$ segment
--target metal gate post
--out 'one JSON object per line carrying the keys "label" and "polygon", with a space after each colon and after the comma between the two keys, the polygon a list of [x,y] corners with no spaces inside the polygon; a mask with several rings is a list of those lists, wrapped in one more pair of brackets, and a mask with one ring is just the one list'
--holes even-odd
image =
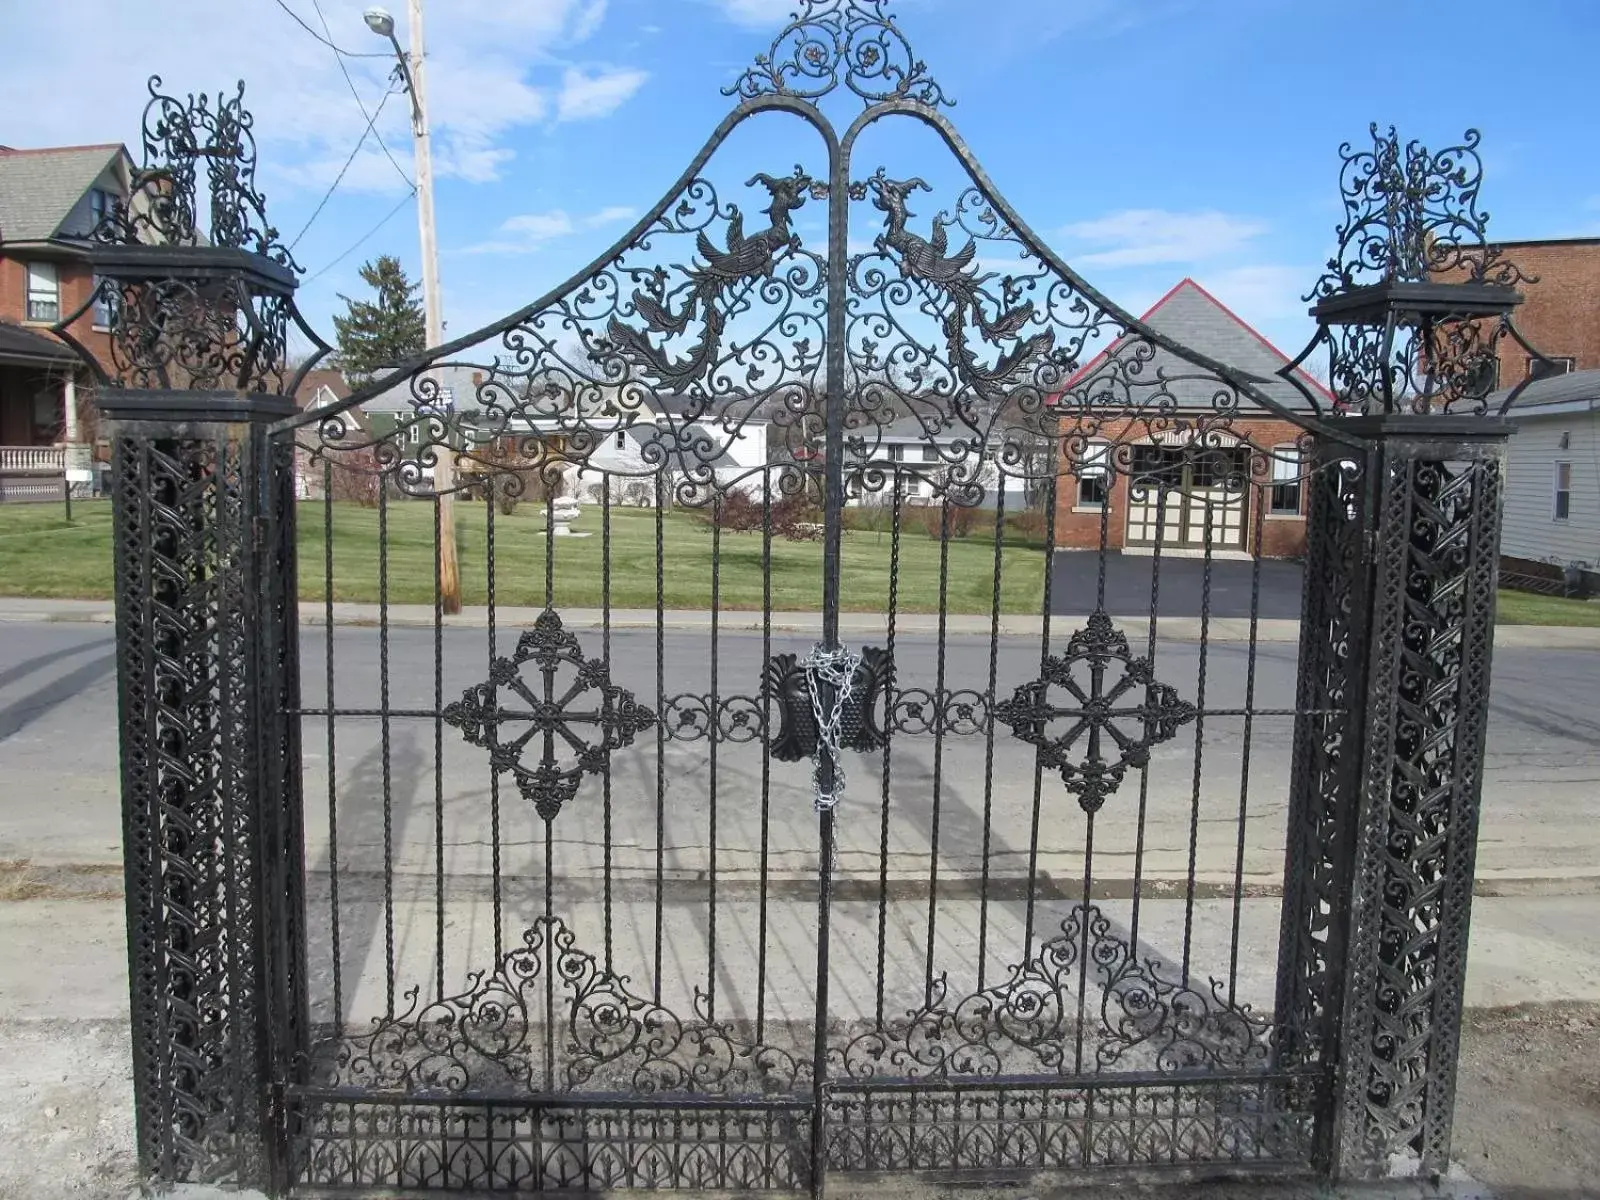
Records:
{"label": "metal gate post", "polygon": [[1448,1166],[1495,627],[1507,415],[1526,384],[1499,393],[1499,347],[1508,337],[1542,359],[1514,327],[1525,275],[1487,239],[1477,132],[1438,152],[1373,125],[1371,149],[1342,148],[1340,246],[1311,295],[1318,332],[1296,363],[1325,347],[1338,414],[1323,414],[1313,485],[1277,1012],[1280,1063],[1314,1081],[1315,1159],[1328,1174],[1353,1178],[1442,1172]]}
{"label": "metal gate post", "polygon": [[[254,184],[255,146],[241,95],[165,97],[154,78],[144,120],[144,165],[134,176],[132,194],[91,232],[84,247],[101,284],[54,332],[77,349],[97,377],[96,398],[111,440],[119,722],[137,1142],[142,1175],[149,1183],[218,1182],[280,1190],[287,1178],[284,1127],[273,1092],[302,1053],[306,1030],[299,732],[286,713],[298,706],[293,446],[269,427],[292,413],[298,376],[286,363],[290,321],[326,350],[293,308],[296,267],[269,224]],[[110,310],[110,352],[103,360],[73,339],[69,327],[96,302]]]}
{"label": "metal gate post", "polygon": [[1362,672],[1364,715],[1338,836],[1350,849],[1342,864],[1340,963],[1335,964],[1334,1069],[1325,1147],[1331,1169],[1342,1176],[1370,1177],[1394,1170],[1437,1174],[1448,1166],[1480,804],[1498,577],[1504,450],[1511,428],[1504,419],[1433,414],[1355,418],[1347,429],[1371,442],[1366,492],[1372,502]]}
{"label": "metal gate post", "polygon": [[300,923],[292,915],[299,890],[298,744],[294,731],[280,715],[295,687],[292,460],[266,433],[263,422],[283,415],[283,397],[112,390],[102,394],[102,408],[112,425],[115,580],[124,840],[137,1136],[142,1175],[153,1182],[207,1181],[271,1187],[279,1164],[270,1089],[304,1028],[303,1009]]}

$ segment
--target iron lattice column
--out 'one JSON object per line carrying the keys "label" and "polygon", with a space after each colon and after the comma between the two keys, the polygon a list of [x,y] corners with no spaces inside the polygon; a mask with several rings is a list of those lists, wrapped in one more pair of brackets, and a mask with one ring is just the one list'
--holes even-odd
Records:
{"label": "iron lattice column", "polygon": [[1322,1064],[1328,1085],[1319,1104],[1317,1156],[1328,1171],[1346,1177],[1442,1172],[1448,1166],[1481,792],[1498,575],[1504,445],[1512,427],[1502,419],[1435,414],[1352,418],[1342,427],[1371,445],[1364,458],[1325,471],[1314,515],[1306,620],[1302,645],[1302,687],[1314,690],[1326,714],[1300,719],[1285,907],[1285,965],[1278,992],[1285,1033],[1281,1050],[1290,1065]]}
{"label": "iron lattice column", "polygon": [[109,390],[100,399],[111,425],[122,791],[137,1138],[142,1175],[156,1182],[201,1181],[276,1186],[282,1162],[271,1089],[303,1046],[305,1019],[298,733],[282,713],[297,700],[292,449],[270,438],[263,422],[284,415],[283,396]]}

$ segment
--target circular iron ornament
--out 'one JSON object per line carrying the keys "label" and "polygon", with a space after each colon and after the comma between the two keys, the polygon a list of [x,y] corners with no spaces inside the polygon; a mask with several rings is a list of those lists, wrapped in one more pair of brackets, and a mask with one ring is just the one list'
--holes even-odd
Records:
{"label": "circular iron ornament", "polygon": [[[1155,680],[1150,661],[1133,656],[1127,639],[1102,610],[1090,616],[1087,626],[1073,635],[1064,654],[1049,657],[1040,680],[1020,686],[1012,699],[996,705],[994,717],[1022,740],[1036,747],[1041,765],[1060,772],[1068,791],[1077,796],[1084,811],[1094,815],[1120,786],[1128,769],[1145,767],[1152,747],[1173,738],[1180,727],[1196,719],[1196,707],[1179,699],[1176,690]],[[1063,689],[1071,699],[1060,706],[1050,698],[1051,688]],[[1081,758],[1074,750],[1080,742],[1088,743]],[[1051,732],[1062,722],[1067,726],[1062,733]]]}
{"label": "circular iron ornament", "polygon": [[[578,639],[565,629],[558,613],[547,609],[520,639],[514,656],[493,661],[490,680],[465,691],[462,700],[446,707],[443,720],[460,729],[467,742],[489,751],[494,771],[513,775],[520,791],[547,823],[577,794],[583,776],[603,774],[611,753],[631,744],[636,735],[655,726],[657,714],[637,701],[632,693],[611,683],[605,663],[585,657]],[[579,739],[574,727],[594,726],[601,736],[597,743]],[[523,676],[523,666],[532,663],[542,680],[537,692]],[[538,738],[539,758],[532,766],[524,762],[523,751]],[[501,702],[502,688],[524,703],[526,708],[507,708]],[[598,698],[598,707],[577,710],[573,702],[592,694]],[[557,682],[563,667],[576,671],[576,678],[562,689]],[[564,761],[557,748],[565,745],[576,761]],[[503,736],[508,726],[523,730],[510,738]]]}

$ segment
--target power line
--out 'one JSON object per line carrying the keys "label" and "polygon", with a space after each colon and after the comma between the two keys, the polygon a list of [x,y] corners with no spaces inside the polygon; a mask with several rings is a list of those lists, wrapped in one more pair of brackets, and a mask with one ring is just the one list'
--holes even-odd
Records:
{"label": "power line", "polygon": [[366,127],[335,178],[302,228],[288,246],[291,251],[295,248],[324,209],[340,184],[371,133],[389,98],[395,93],[391,91],[386,93],[373,113]]}
{"label": "power line", "polygon": [[[342,55],[336,52],[336,62],[359,109],[369,121],[369,126],[376,118],[369,115],[346,66]],[[373,128],[372,134],[397,172],[406,183],[415,190],[415,183],[401,166],[378,132]],[[324,29],[329,35],[326,40],[331,46],[331,30],[318,0],[312,0],[313,7]]]}
{"label": "power line", "polygon": [[413,185],[410,191],[382,218],[360,238],[337,257],[307,279],[307,283],[313,282],[325,274],[359,248],[395,216],[417,193],[417,188]]}
{"label": "power line", "polygon": [[353,58],[391,58],[389,54],[381,52],[351,52],[340,47],[328,37],[318,33],[282,0],[275,0],[278,6],[317,41],[333,50],[341,56]]}

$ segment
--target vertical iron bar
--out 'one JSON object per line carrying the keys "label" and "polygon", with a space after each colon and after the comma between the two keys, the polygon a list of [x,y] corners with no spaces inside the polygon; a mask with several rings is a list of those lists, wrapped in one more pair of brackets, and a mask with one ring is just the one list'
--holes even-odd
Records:
{"label": "vertical iron bar", "polygon": [[[993,826],[993,775],[995,748],[995,723],[991,715],[985,722],[984,798],[982,824],[980,903],[977,959],[977,991],[985,989],[988,939],[989,892]],[[1002,465],[997,471],[994,563],[988,672],[985,693],[985,711],[992,715],[997,697],[998,649],[1002,603],[1003,559],[1006,534],[1006,473]]]}
{"label": "vertical iron bar", "polygon": [[[886,924],[887,920],[890,816],[892,787],[892,750],[894,739],[894,717],[899,680],[893,679],[886,690],[879,851],[879,882],[875,995],[875,1019],[877,1028],[882,1029],[885,1013]],[[899,582],[903,504],[900,467],[895,466],[892,477],[891,542],[887,639],[886,650],[889,663],[895,663],[898,636]]]}
{"label": "vertical iron bar", "polygon": [[[1047,678],[1051,653],[1053,592],[1059,476],[1053,473],[1046,490],[1046,538],[1041,625],[1040,678]],[[1022,961],[1031,961],[1035,929],[1039,842],[1043,778],[1043,763],[1036,751],[1034,766],[1033,794],[1030,827],[1024,947]]]}
{"label": "vertical iron bar", "polygon": [[395,1015],[395,948],[393,876],[393,815],[392,810],[389,627],[388,585],[389,581],[388,488],[386,480],[380,490],[379,505],[379,559],[381,758],[384,865],[383,877],[385,933],[385,963],[386,1015],[391,1018]]}
{"label": "vertical iron bar", "polygon": [[940,830],[942,810],[943,756],[946,731],[947,704],[946,689],[950,516],[950,498],[947,492],[941,503],[939,601],[934,712],[935,734],[932,780],[932,810],[930,826],[930,863],[928,880],[929,890],[924,998],[931,1007],[933,1002],[939,874]]}
{"label": "vertical iron bar", "polygon": [[761,796],[756,1005],[756,1044],[765,1042],[768,935],[768,877],[769,871],[771,754],[767,751],[773,725],[772,699],[769,674],[765,666],[771,662],[772,575],[772,491],[774,478],[770,466],[763,477],[763,576],[761,678],[762,723],[767,736],[761,755]]}
{"label": "vertical iron bar", "polygon": [[[611,756],[606,755],[603,769],[603,924],[604,962],[608,973],[613,972],[613,787]],[[612,656],[612,518],[610,477],[605,475],[602,502],[602,655],[607,677],[611,678]]]}
{"label": "vertical iron bar", "polygon": [[718,787],[719,741],[718,735],[721,560],[723,499],[719,494],[713,503],[712,569],[709,718],[708,725],[708,895],[706,1011],[708,1020],[715,1020],[716,987]]}
{"label": "vertical iron bar", "polygon": [[342,957],[339,900],[339,880],[336,745],[335,653],[334,646],[334,533],[332,489],[333,467],[330,460],[324,463],[324,588],[326,743],[329,840],[329,903],[332,965],[333,1023],[336,1036],[342,1037],[344,1030],[344,1014],[342,990]]}
{"label": "vertical iron bar", "polygon": [[[1138,956],[1143,879],[1143,860],[1146,840],[1150,775],[1150,763],[1141,766],[1136,836],[1129,943],[1130,952],[1134,957]],[[1165,532],[1166,503],[1164,494],[1158,490],[1155,524],[1156,531],[1152,557],[1152,579],[1147,642],[1145,659],[1151,666],[1153,678],[1157,653],[1162,555]],[[1127,482],[1130,509],[1136,481],[1131,475]]]}
{"label": "vertical iron bar", "polygon": [[1242,739],[1240,789],[1229,969],[1229,1005],[1235,1004],[1242,910],[1244,862],[1246,846],[1249,786],[1254,722],[1262,567],[1261,542],[1264,530],[1265,497],[1258,496],[1255,511],[1254,545],[1246,685],[1244,704],[1245,713]]}
{"label": "vertical iron bar", "polygon": [[435,855],[435,879],[436,997],[442,1001],[445,993],[444,928],[445,829],[443,795],[443,623],[444,607],[441,552],[443,534],[442,507],[439,497],[433,497],[434,536],[434,611],[433,634],[434,697]]}
{"label": "vertical iron bar", "polygon": [[[498,964],[503,956],[503,901],[500,770],[491,763],[490,770],[491,877],[494,958]],[[497,657],[497,573],[495,553],[495,527],[496,507],[492,491],[486,501],[486,581],[488,678],[494,678],[494,664]],[[498,713],[499,688],[490,689],[491,716]]]}
{"label": "vertical iron bar", "polygon": [[[664,719],[656,721],[656,848],[655,871],[653,1000],[659,1007],[662,995],[664,876],[665,858],[665,801],[666,779],[665,766],[666,748]],[[664,512],[669,493],[658,473],[655,479],[657,501],[654,512],[655,605],[656,625],[655,656],[656,712],[664,716],[666,709],[664,647],[665,641],[664,574]]]}
{"label": "vertical iron bar", "polygon": [[1181,977],[1184,988],[1189,985],[1190,977],[1194,908],[1196,893],[1196,878],[1207,684],[1210,619],[1213,581],[1213,530],[1210,510],[1206,507],[1203,520],[1203,560],[1200,639],[1197,683],[1193,773],[1185,900],[1185,915]]}

